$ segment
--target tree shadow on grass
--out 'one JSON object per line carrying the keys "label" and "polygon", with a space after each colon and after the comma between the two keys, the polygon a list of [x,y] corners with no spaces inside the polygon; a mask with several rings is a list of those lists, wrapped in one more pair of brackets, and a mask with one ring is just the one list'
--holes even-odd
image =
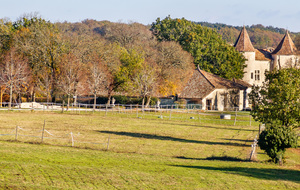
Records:
{"label": "tree shadow on grass", "polygon": [[168,136],[164,136],[151,134],[139,133],[125,132],[107,131],[97,131],[101,133],[102,133],[118,135],[133,137],[139,138],[150,139],[162,140],[173,141],[188,143],[195,143],[211,145],[221,145],[232,146],[247,147],[247,145],[243,144],[227,142],[218,142],[206,141],[192,140],[179,138]]}
{"label": "tree shadow on grass", "polygon": [[237,141],[247,143],[255,141],[253,140],[249,140],[239,139],[235,139],[221,138],[224,140],[233,141]]}
{"label": "tree shadow on grass", "polygon": [[181,156],[177,156],[179,157],[175,157],[175,158],[187,160],[212,160],[227,161],[243,162],[249,162],[249,160],[247,160],[235,157],[223,156],[213,156],[205,158],[193,158]]}
{"label": "tree shadow on grass", "polygon": [[217,129],[230,130],[243,131],[247,131],[252,132],[259,131],[254,129],[253,130],[249,129],[238,128],[237,126],[237,128],[229,127],[226,126],[226,127],[209,126],[205,125],[206,126],[202,125],[192,124],[187,124],[173,123],[169,123],[167,124],[174,125],[186,126],[195,127],[206,128]]}
{"label": "tree shadow on grass", "polygon": [[259,179],[272,180],[281,180],[290,181],[298,183],[300,183],[300,171],[294,170],[282,169],[262,168],[257,168],[237,167],[221,167],[201,166],[197,166],[177,165],[172,165],[170,166],[188,168],[203,170],[218,171],[219,171],[232,174],[240,175],[248,177],[254,177]]}

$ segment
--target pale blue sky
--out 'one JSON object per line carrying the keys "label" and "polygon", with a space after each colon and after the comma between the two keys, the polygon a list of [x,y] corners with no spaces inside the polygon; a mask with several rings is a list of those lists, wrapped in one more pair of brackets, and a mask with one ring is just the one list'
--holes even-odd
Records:
{"label": "pale blue sky", "polygon": [[194,21],[203,21],[223,23],[236,26],[258,24],[262,24],[266,26],[270,25],[287,29],[296,32],[300,32],[300,0],[287,0],[283,1],[271,0],[209,0],[205,1],[199,0],[104,0],[22,0],[0,0],[0,18],[9,17],[13,22],[23,14],[37,12],[45,19],[53,22],[60,21],[79,22],[85,19],[106,20],[114,22],[128,22],[133,21],[145,24],[150,24],[155,21],[157,17],[164,18],[169,15],[173,18],[184,18]]}

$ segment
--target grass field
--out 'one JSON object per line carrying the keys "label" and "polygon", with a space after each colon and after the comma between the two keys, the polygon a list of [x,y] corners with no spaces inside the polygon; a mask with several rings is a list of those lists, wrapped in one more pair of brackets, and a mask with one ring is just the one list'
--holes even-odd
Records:
{"label": "grass field", "polygon": [[[201,120],[194,120],[182,118],[182,114],[173,114],[174,119],[169,120],[166,112],[163,120],[150,114],[144,115],[140,114],[138,119],[135,114],[120,114],[88,113],[77,114],[73,113],[20,112],[16,111],[8,112],[3,110],[0,114],[0,134],[12,134],[10,135],[0,136],[0,189],[300,189],[300,149],[289,149],[286,154],[286,162],[284,166],[279,166],[268,162],[268,158],[259,148],[254,162],[248,162],[252,142],[258,132],[258,123],[252,122],[251,126],[245,122],[239,122],[234,126],[232,121],[224,121],[210,120],[212,116],[201,116]],[[45,125],[44,142],[40,144],[44,120]],[[16,126],[21,126],[18,130],[18,141],[14,141]],[[74,147],[71,147],[72,143],[71,133],[72,131]],[[109,147],[106,146],[109,138]]]}

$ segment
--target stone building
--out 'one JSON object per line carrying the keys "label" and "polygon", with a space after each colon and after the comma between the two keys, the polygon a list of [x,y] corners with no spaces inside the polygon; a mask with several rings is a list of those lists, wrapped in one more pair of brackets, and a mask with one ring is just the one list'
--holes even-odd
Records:
{"label": "stone building", "polygon": [[243,53],[244,57],[246,58],[246,62],[245,62],[247,66],[244,71],[245,72],[243,80],[248,83],[252,85],[256,85],[261,86],[265,80],[265,72],[273,70],[297,65],[299,61],[299,57],[295,55],[296,50],[297,50],[293,42],[290,37],[289,33],[287,32],[275,50],[272,51],[268,49],[255,49],[252,44],[248,34],[244,26],[240,33],[234,46],[238,51]]}
{"label": "stone building", "polygon": [[251,85],[243,81],[239,80],[235,80],[233,81],[226,79],[220,77],[211,73],[201,70],[199,68],[194,71],[192,76],[180,95],[178,97],[185,99],[189,102],[187,103],[201,104],[203,110],[217,110],[221,111],[226,110],[233,110],[237,108],[241,110],[248,108],[248,99],[247,95],[251,89]]}

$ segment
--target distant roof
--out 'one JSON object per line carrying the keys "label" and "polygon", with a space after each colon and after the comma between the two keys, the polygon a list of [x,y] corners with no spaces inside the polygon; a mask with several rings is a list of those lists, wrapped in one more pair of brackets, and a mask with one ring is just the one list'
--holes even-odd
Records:
{"label": "distant roof", "polygon": [[226,79],[214,74],[198,69],[198,70],[212,85],[216,88],[224,88],[228,89],[235,88],[243,89],[253,86],[248,83],[244,81],[240,80],[232,80]]}
{"label": "distant roof", "polygon": [[243,52],[254,52],[255,50],[252,44],[246,29],[245,26],[244,26],[239,35],[236,42],[235,41],[234,47],[238,50],[236,51]]}
{"label": "distant roof", "polygon": [[272,54],[279,55],[293,55],[297,49],[292,40],[287,30],[285,35],[277,47],[272,53]]}
{"label": "distant roof", "polygon": [[[240,80],[233,80],[233,81],[226,79],[223,78],[208,72],[201,70],[199,68],[195,70],[193,75],[183,90],[180,96],[186,98],[204,98],[214,90],[217,89],[238,89],[242,90],[246,89],[252,86],[248,83]],[[209,85],[204,85],[205,83]]]}

